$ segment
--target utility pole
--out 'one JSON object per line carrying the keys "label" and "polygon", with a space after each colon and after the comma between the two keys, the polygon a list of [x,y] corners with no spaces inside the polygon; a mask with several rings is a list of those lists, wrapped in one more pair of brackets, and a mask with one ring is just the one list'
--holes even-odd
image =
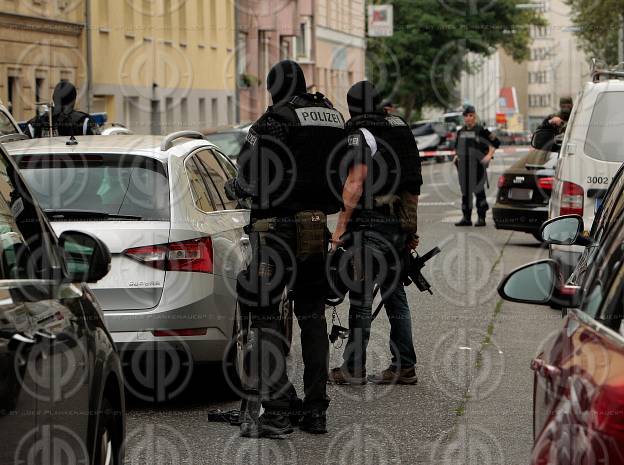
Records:
{"label": "utility pole", "polygon": [[91,24],[91,0],[85,0],[85,18],[86,48],[86,67],[87,65],[86,76],[87,82],[86,103],[87,113],[91,114],[91,108],[93,95],[92,76],[92,70],[93,66],[92,59],[92,47]]}

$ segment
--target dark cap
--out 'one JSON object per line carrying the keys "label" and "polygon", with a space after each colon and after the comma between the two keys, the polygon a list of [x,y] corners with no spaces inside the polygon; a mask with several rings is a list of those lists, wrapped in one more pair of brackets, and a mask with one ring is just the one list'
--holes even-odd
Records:
{"label": "dark cap", "polygon": [[373,84],[368,81],[360,81],[352,86],[348,92],[347,97],[347,102],[351,116],[355,116],[367,113],[375,113],[380,111],[382,100],[381,96]]}
{"label": "dark cap", "polygon": [[565,97],[560,97],[559,103],[560,107],[562,105],[573,105],[573,101],[572,97],[567,96]]}
{"label": "dark cap", "polygon": [[273,66],[268,75],[267,80],[267,89],[272,96],[273,104],[277,104],[286,101],[295,96],[306,93],[307,88],[304,74],[299,64],[291,60],[284,60]]}
{"label": "dark cap", "polygon": [[468,114],[475,113],[476,113],[476,110],[474,106],[472,105],[467,105],[464,107],[463,114],[464,116]]}

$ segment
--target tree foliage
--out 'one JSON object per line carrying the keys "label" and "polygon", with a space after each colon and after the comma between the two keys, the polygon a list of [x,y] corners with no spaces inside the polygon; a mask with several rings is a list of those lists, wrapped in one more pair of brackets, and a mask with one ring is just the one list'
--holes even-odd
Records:
{"label": "tree foliage", "polygon": [[456,90],[463,70],[470,69],[467,58],[470,52],[485,56],[491,55],[499,45],[518,62],[528,58],[530,39],[529,25],[545,25],[545,21],[533,10],[516,9],[517,4],[527,2],[523,0],[391,0],[394,7],[395,32],[391,38],[368,38],[367,74],[386,95],[405,109],[405,115],[408,120],[414,112],[418,115],[423,107],[430,106],[441,108],[456,107],[459,103],[459,96]]}
{"label": "tree foliage", "polygon": [[591,57],[611,65],[618,64],[618,33],[621,19],[624,14],[624,2],[620,0],[568,0],[567,4],[572,8],[572,22],[580,30],[575,34],[579,37],[582,49]]}

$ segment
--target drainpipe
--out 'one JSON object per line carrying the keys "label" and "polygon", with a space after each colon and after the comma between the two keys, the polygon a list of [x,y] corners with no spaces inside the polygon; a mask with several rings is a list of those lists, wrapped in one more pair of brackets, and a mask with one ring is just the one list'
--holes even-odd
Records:
{"label": "drainpipe", "polygon": [[93,62],[92,61],[92,47],[91,24],[91,0],[85,0],[85,20],[86,42],[87,80],[87,100],[86,105],[87,109],[87,113],[91,114],[91,109],[93,94],[92,71]]}

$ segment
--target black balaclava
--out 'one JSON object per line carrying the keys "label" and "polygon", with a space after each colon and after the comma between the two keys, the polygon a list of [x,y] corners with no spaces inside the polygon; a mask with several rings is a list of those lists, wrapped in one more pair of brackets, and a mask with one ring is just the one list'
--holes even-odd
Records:
{"label": "black balaclava", "polygon": [[77,92],[75,86],[68,81],[62,80],[55,87],[53,95],[54,109],[53,113],[56,115],[63,114],[68,114],[73,112],[77,96]]}
{"label": "black balaclava", "polygon": [[267,80],[267,89],[271,95],[274,105],[288,100],[297,95],[306,93],[307,88],[304,74],[299,64],[291,60],[284,60],[273,66],[268,75]]}
{"label": "black balaclava", "polygon": [[382,100],[381,96],[373,84],[368,81],[362,81],[353,85],[348,92],[347,97],[347,101],[351,117],[355,117],[367,113],[382,113],[382,107],[381,109]]}

